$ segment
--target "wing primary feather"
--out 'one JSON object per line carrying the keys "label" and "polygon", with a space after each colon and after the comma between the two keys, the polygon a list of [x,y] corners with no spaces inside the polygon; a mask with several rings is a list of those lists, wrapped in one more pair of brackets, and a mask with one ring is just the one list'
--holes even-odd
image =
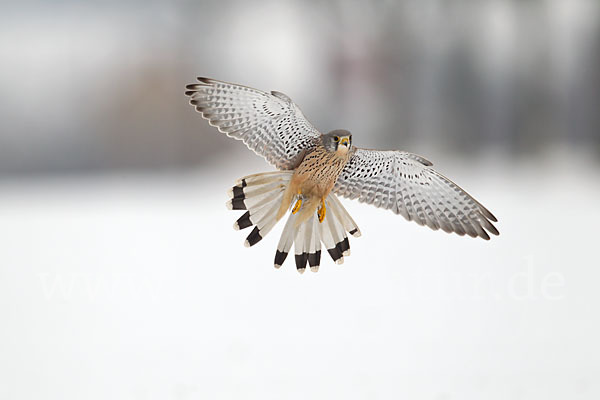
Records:
{"label": "wing primary feather", "polygon": [[382,151],[357,148],[337,180],[333,190],[336,194],[387,209],[402,215],[408,220],[412,220],[421,225],[426,225],[434,230],[441,229],[445,231],[489,240],[488,232],[497,236],[498,231],[490,221],[498,222],[493,214],[459,186],[433,169],[430,161],[418,155],[401,151]]}
{"label": "wing primary feather", "polygon": [[196,83],[187,85],[185,95],[190,97],[190,103],[210,124],[226,135],[242,141],[249,148],[279,169],[284,170],[294,169],[302,158],[306,150],[316,146],[321,134],[305,117],[298,106],[285,94],[275,91],[268,93],[249,87],[199,76]]}

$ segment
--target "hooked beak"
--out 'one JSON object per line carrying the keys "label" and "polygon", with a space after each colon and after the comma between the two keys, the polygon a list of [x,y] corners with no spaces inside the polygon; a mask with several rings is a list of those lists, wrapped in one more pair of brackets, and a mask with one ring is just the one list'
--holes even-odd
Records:
{"label": "hooked beak", "polygon": [[343,146],[349,147],[349,139],[348,137],[344,137],[340,139],[340,144],[345,145]]}

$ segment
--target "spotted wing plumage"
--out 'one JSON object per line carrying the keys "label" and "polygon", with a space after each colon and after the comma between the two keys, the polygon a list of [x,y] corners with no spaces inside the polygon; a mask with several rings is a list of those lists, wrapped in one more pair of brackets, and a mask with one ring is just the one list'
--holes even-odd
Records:
{"label": "spotted wing plumage", "polygon": [[339,177],[334,188],[336,194],[387,209],[402,215],[408,220],[413,220],[421,225],[426,225],[435,230],[442,229],[447,232],[455,232],[461,236],[466,234],[473,237],[480,237],[489,241],[488,232],[495,235],[499,234],[491,221],[498,221],[488,210],[457,185],[433,169],[430,161],[409,152],[368,150],[357,148]]}
{"label": "spotted wing plumage", "polygon": [[268,93],[252,88],[206,78],[197,78],[199,83],[187,85],[186,95],[190,97],[190,102],[212,126],[228,136],[242,141],[252,150],[280,169],[287,170],[295,168],[302,159],[304,152],[313,147],[320,134],[304,116],[299,108],[285,94],[275,91]]}

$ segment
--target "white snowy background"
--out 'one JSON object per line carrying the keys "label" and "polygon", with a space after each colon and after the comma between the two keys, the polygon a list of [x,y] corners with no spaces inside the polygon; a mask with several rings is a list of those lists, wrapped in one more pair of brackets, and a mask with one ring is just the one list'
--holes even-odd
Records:
{"label": "white snowy background", "polygon": [[[267,2],[256,8],[244,2],[105,3],[37,2],[10,6],[0,17],[0,47],[3,51],[0,150],[0,399],[374,399],[600,399],[600,266],[598,248],[600,181],[598,123],[598,62],[599,5],[590,1],[517,2],[485,0],[475,5],[437,1],[365,6],[358,2],[336,3]],[[278,271],[272,265],[281,225],[250,250],[242,245],[247,232],[231,229],[240,213],[225,209],[226,191],[238,177],[272,168],[238,143],[218,135],[186,103],[182,88],[199,74],[285,92],[298,102],[311,121],[324,130],[343,127],[353,130],[355,144],[366,147],[401,148],[422,154],[496,214],[501,235],[488,242],[431,231],[387,211],[343,199],[364,236],[350,239],[352,255],[339,267],[324,253],[319,273],[297,274],[292,258]],[[454,70],[464,81],[451,85],[445,71]],[[490,85],[471,87],[474,74]],[[396,53],[392,45],[401,40],[409,41]],[[337,36],[340,26],[355,36]],[[413,62],[399,65],[396,58]]]}
{"label": "white snowy background", "polygon": [[[488,242],[430,231],[391,213],[349,201],[343,202],[362,228],[363,237],[351,240],[352,254],[341,267],[324,257],[319,273],[298,274],[291,259],[278,271],[271,266],[281,226],[250,250],[241,245],[245,235],[230,228],[237,214],[224,208],[226,186],[246,170],[242,167],[214,174],[112,175],[97,177],[55,179],[44,183],[4,183],[0,192],[2,263],[0,286],[1,333],[0,392],[1,398],[65,399],[336,398],[493,399],[593,399],[600,393],[597,339],[600,335],[597,249],[598,203],[600,181],[576,161],[542,170],[528,166],[492,166],[450,165],[446,166],[498,214],[501,236]],[[569,182],[568,189],[555,182]]]}

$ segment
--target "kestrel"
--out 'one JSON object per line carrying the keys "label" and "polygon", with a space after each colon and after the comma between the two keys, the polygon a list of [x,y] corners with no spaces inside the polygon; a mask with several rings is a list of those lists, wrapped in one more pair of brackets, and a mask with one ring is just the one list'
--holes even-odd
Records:
{"label": "kestrel", "polygon": [[228,209],[247,210],[233,225],[236,230],[255,226],[244,242],[246,246],[252,246],[265,237],[278,221],[291,209],[276,251],[274,263],[276,268],[280,268],[294,243],[296,269],[302,273],[308,263],[313,273],[319,270],[322,243],[334,261],[339,264],[351,253],[347,233],[359,238],[361,234],[359,228],[339,200],[338,195],[390,210],[406,219],[431,228],[490,240],[488,232],[494,235],[500,234],[491,222],[497,220],[492,213],[457,185],[432,168],[432,163],[423,157],[405,151],[385,151],[364,149],[353,146],[351,133],[345,130],[336,130],[322,135],[305,117],[297,105],[284,93],[273,91],[269,93],[240,85],[199,77],[197,83],[186,86],[191,105],[213,126],[230,137],[244,142],[248,147],[276,167],[278,171],[255,174],[239,179],[229,191]]}

